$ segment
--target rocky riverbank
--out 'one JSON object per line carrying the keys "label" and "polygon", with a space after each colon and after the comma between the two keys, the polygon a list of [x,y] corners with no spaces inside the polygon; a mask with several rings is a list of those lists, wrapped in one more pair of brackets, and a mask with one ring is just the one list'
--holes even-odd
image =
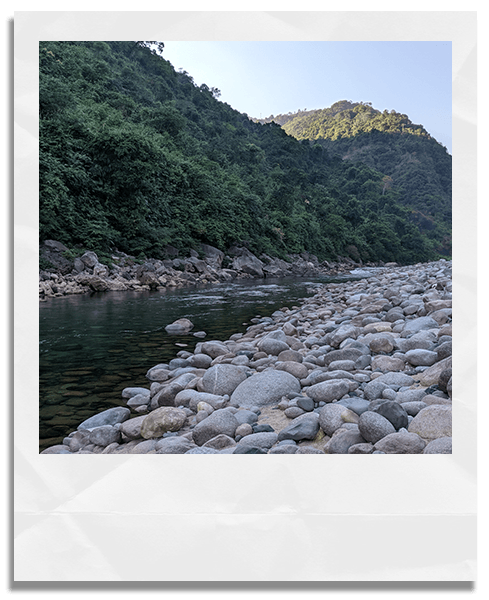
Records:
{"label": "rocky riverbank", "polygon": [[339,257],[337,262],[319,262],[316,256],[307,253],[289,256],[289,261],[262,255],[258,258],[245,247],[233,247],[225,254],[214,247],[202,244],[200,251],[190,250],[190,256],[181,257],[175,248],[167,247],[168,255],[175,256],[166,260],[151,259],[140,261],[119,251],[101,261],[95,252],[88,251],[72,259],[72,252],[60,242],[48,240],[40,248],[41,263],[44,268],[39,271],[39,300],[67,295],[109,291],[134,291],[173,288],[212,283],[225,282],[247,278],[277,278],[289,276],[317,277],[323,275],[330,276],[341,275],[361,266],[351,259]]}
{"label": "rocky riverbank", "polygon": [[[442,260],[433,263],[375,269],[370,277],[357,281],[324,285],[299,307],[285,307],[267,318],[257,318],[244,334],[234,334],[227,340],[199,341],[193,353],[182,350],[168,363],[156,365],[147,371],[148,387],[126,387],[121,394],[126,406],[111,408],[86,420],[60,444],[43,450],[42,454],[324,454],[449,454],[452,447],[452,303],[451,262]],[[192,329],[192,323],[183,318],[167,329],[176,337]]]}

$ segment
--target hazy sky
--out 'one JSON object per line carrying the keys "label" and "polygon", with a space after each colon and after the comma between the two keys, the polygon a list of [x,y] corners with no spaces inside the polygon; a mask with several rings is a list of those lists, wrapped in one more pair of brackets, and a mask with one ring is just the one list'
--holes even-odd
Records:
{"label": "hazy sky", "polygon": [[420,124],[451,152],[451,42],[174,42],[165,42],[164,56],[177,70],[181,68],[190,74],[198,86],[203,83],[221,90],[221,100],[239,111],[257,118],[300,110],[325,108],[340,100],[371,102],[374,108],[392,110],[406,114],[414,124]]}

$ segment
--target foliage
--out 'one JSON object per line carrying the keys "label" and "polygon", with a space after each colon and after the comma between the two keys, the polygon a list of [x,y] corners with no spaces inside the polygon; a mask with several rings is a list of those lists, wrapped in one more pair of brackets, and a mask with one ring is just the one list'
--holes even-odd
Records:
{"label": "foliage", "polygon": [[[298,141],[275,123],[257,123],[219,100],[220,91],[204,84],[197,87],[188,73],[178,72],[162,56],[163,44],[158,42],[41,42],[40,47],[40,240],[57,239],[69,247],[78,246],[94,250],[107,257],[116,249],[136,256],[162,258],[169,243],[182,251],[199,248],[202,242],[224,250],[241,243],[254,252],[286,258],[289,253],[312,252],[322,259],[335,259],[339,254],[363,261],[393,260],[404,263],[435,259],[437,239],[421,234],[398,188],[385,186],[385,174],[396,180],[396,174],[381,170],[378,165],[344,160],[321,142]],[[433,218],[425,211],[425,221]]]}

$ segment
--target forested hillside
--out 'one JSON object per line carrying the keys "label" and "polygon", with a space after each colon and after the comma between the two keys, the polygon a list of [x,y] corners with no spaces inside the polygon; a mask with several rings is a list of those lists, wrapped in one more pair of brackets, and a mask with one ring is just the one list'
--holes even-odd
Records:
{"label": "forested hillside", "polygon": [[344,100],[336,103],[328,108],[267,117],[256,122],[264,123],[275,122],[281,125],[286,132],[299,140],[314,140],[331,153],[339,155],[345,160],[363,163],[387,176],[386,185],[398,193],[398,201],[411,209],[411,221],[416,223],[421,231],[434,241],[439,251],[446,255],[451,254],[451,198],[452,164],[451,157],[444,146],[439,143],[420,125],[413,124],[408,117],[393,110],[380,111],[372,107],[371,103],[355,103]]}
{"label": "forested hillside", "polygon": [[246,245],[251,251],[285,258],[290,253],[310,251],[322,259],[334,259],[340,255],[363,261],[394,261],[409,263],[436,259],[440,243],[421,233],[413,221],[411,209],[402,204],[399,192],[386,184],[385,173],[378,166],[344,160],[318,143],[296,140],[275,123],[259,124],[219,100],[219,90],[196,85],[189,74],[177,71],[147,42],[41,42],[40,47],[40,240],[55,239],[74,249],[91,249],[103,253],[117,249],[137,256],[163,258],[169,243],[185,252],[203,242],[224,250],[233,245]]}

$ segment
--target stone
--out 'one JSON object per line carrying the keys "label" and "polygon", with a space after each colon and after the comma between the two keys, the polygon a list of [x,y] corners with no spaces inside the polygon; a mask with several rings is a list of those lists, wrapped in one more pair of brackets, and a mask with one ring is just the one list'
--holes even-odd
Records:
{"label": "stone", "polygon": [[206,369],[210,367],[212,362],[212,357],[207,354],[201,353],[192,356],[188,359],[191,365],[197,368],[202,368]]}
{"label": "stone", "polygon": [[89,444],[90,431],[85,430],[81,430],[74,433],[69,441],[66,445],[68,445],[70,452],[77,452],[85,446]]}
{"label": "stone", "polygon": [[405,338],[417,333],[422,330],[433,329],[437,329],[439,326],[437,322],[432,318],[428,316],[424,316],[422,317],[418,317],[411,320],[407,320],[401,332],[401,337]]}
{"label": "stone", "polygon": [[155,450],[157,454],[183,454],[187,453],[191,449],[195,447],[195,446],[191,441],[186,438],[182,436],[177,436],[160,439],[156,441]]}
{"label": "stone", "polygon": [[378,413],[371,411],[365,411],[359,418],[358,425],[360,433],[365,441],[375,444],[380,440],[391,433],[395,433],[395,429],[390,421]]}
{"label": "stone", "polygon": [[105,425],[92,430],[89,437],[89,443],[99,446],[105,447],[112,443],[116,442],[120,442],[121,438],[121,434],[119,430],[110,425]]}
{"label": "stone", "polygon": [[395,433],[389,434],[374,444],[374,450],[383,452],[386,454],[421,454],[425,448],[426,443],[420,436],[414,433],[410,433],[405,430]]}
{"label": "stone", "polygon": [[408,402],[405,402],[401,403],[401,405],[409,416],[416,416],[419,412],[419,411],[428,406],[429,405],[424,402],[420,401],[412,401]]}
{"label": "stone", "polygon": [[240,409],[235,412],[234,415],[239,424],[247,423],[252,425],[258,421],[258,417],[256,413],[252,411],[245,409]]}
{"label": "stone", "polygon": [[260,373],[256,373],[238,385],[232,394],[230,402],[244,408],[249,408],[253,406],[264,406],[277,403],[281,400],[282,396],[286,396],[291,393],[299,393],[301,388],[299,380],[294,377],[290,374],[284,371],[272,370],[267,370]]}
{"label": "stone", "polygon": [[254,277],[263,278],[264,276],[263,269],[264,263],[248,250],[245,248],[235,248],[235,253],[236,255],[233,260],[232,265],[233,270],[240,271],[250,274]]}
{"label": "stone", "polygon": [[301,397],[297,399],[297,406],[303,410],[307,412],[310,412],[314,410],[315,403],[314,402],[311,398],[305,397]]}
{"label": "stone", "polygon": [[147,395],[139,394],[136,395],[131,397],[127,402],[127,406],[134,409],[141,406],[146,406],[148,405],[150,401],[150,397],[149,392]]}
{"label": "stone", "polygon": [[416,366],[430,366],[438,361],[438,357],[437,353],[429,350],[421,349],[414,349],[406,352],[405,356],[407,360],[411,365]]}
{"label": "stone", "polygon": [[226,409],[220,409],[215,411],[201,422],[196,425],[192,432],[192,436],[193,440],[198,446],[202,446],[205,442],[220,434],[224,434],[233,438],[239,423],[233,413]]}
{"label": "stone", "polygon": [[360,333],[361,329],[357,327],[350,325],[341,326],[330,334],[329,343],[333,348],[338,348],[342,342],[348,338],[356,339]]}
{"label": "stone", "polygon": [[201,353],[205,354],[209,356],[213,359],[217,358],[219,356],[224,355],[230,353],[228,348],[223,342],[212,340],[203,343],[201,347]]}
{"label": "stone", "polygon": [[40,452],[40,454],[72,454],[72,453],[67,446],[60,444],[59,445],[55,445],[47,448]]}
{"label": "stone", "polygon": [[394,345],[392,336],[385,334],[378,334],[373,336],[370,340],[369,345],[370,351],[375,354],[382,353],[388,354],[394,349]]}
{"label": "stone", "polygon": [[219,434],[212,438],[203,444],[203,448],[204,447],[214,448],[220,450],[226,448],[237,446],[235,440],[231,437],[227,435],[223,434]]}
{"label": "stone", "polygon": [[451,379],[452,375],[452,368],[448,368],[443,370],[440,374],[438,381],[438,385],[439,389],[446,393],[448,392],[448,383]]}
{"label": "stone", "polygon": [[195,447],[184,453],[187,454],[218,454],[221,452],[218,450],[213,448]]}
{"label": "stone", "polygon": [[277,363],[275,368],[278,370],[282,370],[289,373],[295,377],[300,380],[306,378],[308,375],[308,369],[305,364],[300,363],[295,361],[284,361],[286,362]]}
{"label": "stone", "polygon": [[238,443],[236,448],[235,453],[238,453],[245,448],[249,448],[254,447],[267,450],[277,443],[278,439],[278,434],[270,432],[263,432],[259,433],[254,433],[247,436],[241,439]]}
{"label": "stone", "polygon": [[292,406],[288,406],[284,411],[284,415],[288,418],[290,419],[294,419],[305,413],[305,411],[301,408],[296,405]]}
{"label": "stone", "polygon": [[351,446],[365,443],[364,439],[358,431],[339,428],[333,435],[332,438],[328,441],[324,447],[324,452],[327,454],[348,454]]}
{"label": "stone", "polygon": [[358,423],[360,416],[340,403],[331,403],[322,407],[319,413],[319,424],[321,428],[326,435],[332,436],[336,430],[343,426],[346,423]]}
{"label": "stone", "polygon": [[289,425],[279,432],[278,436],[278,440],[281,441],[288,439],[296,441],[307,440],[314,440],[319,429],[319,415],[316,413],[306,413],[294,419]]}
{"label": "stone", "polygon": [[217,395],[231,395],[238,386],[241,383],[247,379],[248,367],[226,364],[216,364],[207,370],[202,379],[202,388],[204,392]]}
{"label": "stone", "polygon": [[401,373],[390,372],[388,373],[384,373],[375,380],[388,385],[388,386],[399,387],[408,387],[414,384],[415,380],[411,376]]}
{"label": "stone", "polygon": [[442,360],[452,355],[452,341],[446,341],[438,346],[436,349],[437,357],[437,361]]}
{"label": "stone", "polygon": [[374,448],[373,444],[366,442],[362,443],[360,443],[351,445],[348,449],[348,454],[370,454],[374,452]]}
{"label": "stone", "polygon": [[437,362],[430,367],[429,367],[420,374],[416,376],[420,384],[421,385],[427,387],[438,384],[439,379],[441,374],[444,370],[448,368],[452,368],[452,356]]}
{"label": "stone", "polygon": [[[303,363],[303,357],[301,353],[295,350],[288,349],[281,352],[277,357],[278,361],[285,362],[289,362],[291,361],[299,363]],[[284,330],[285,332],[285,325]]]}
{"label": "stone", "polygon": [[129,439],[132,440],[137,439],[141,437],[141,430],[142,424],[147,415],[136,417],[129,419],[121,424],[120,428],[120,432]]}
{"label": "stone", "polygon": [[245,422],[240,424],[237,428],[235,432],[235,438],[237,439],[239,435],[240,438],[244,437],[253,433],[253,429],[250,423]]}
{"label": "stone", "polygon": [[398,430],[402,428],[406,428],[408,425],[408,415],[404,408],[398,403],[394,401],[386,400],[371,410],[381,415],[391,422],[395,429]]}
{"label": "stone", "polygon": [[289,346],[286,342],[267,336],[260,342],[258,346],[260,350],[268,355],[272,355],[277,356],[285,351],[290,350]]}
{"label": "stone", "polygon": [[164,433],[171,431],[179,431],[183,426],[186,420],[187,416],[184,410],[177,408],[168,406],[164,406],[153,411],[146,416],[143,421],[141,427],[141,437],[147,439],[159,437],[163,436]]}
{"label": "stone", "polygon": [[190,320],[185,318],[181,318],[166,326],[165,325],[165,330],[170,334],[174,335],[179,334],[184,334],[190,332],[194,325]]}
{"label": "stone", "polygon": [[395,372],[402,371],[405,366],[405,362],[399,358],[392,357],[388,356],[378,355],[372,359],[371,363],[371,367],[373,371],[378,370],[385,372]]}
{"label": "stone", "polygon": [[384,390],[389,387],[388,384],[381,381],[380,382],[378,377],[365,385],[364,389],[364,393],[365,397],[369,402],[376,399],[381,398]]}
{"label": "stone", "polygon": [[161,364],[153,367],[147,371],[146,376],[150,381],[155,382],[162,382],[168,380],[170,376],[169,368],[167,364]]}
{"label": "stone", "polygon": [[107,425],[114,425],[117,423],[121,423],[128,419],[131,413],[129,409],[124,407],[114,407],[101,412],[87,419],[80,424],[77,429],[79,430],[84,429],[88,430]]}
{"label": "stone", "polygon": [[370,403],[369,401],[362,398],[356,397],[349,398],[343,398],[334,404],[340,404],[344,406],[359,415],[369,409]]}
{"label": "stone", "polygon": [[408,430],[411,433],[416,433],[425,440],[431,441],[440,437],[452,437],[452,410],[450,406],[439,405],[435,404],[427,407],[421,410],[414,418],[409,425]]}
{"label": "stone", "polygon": [[312,386],[307,389],[307,396],[318,402],[322,401],[328,403],[341,398],[350,391],[349,384],[342,379],[338,380],[323,381]]}
{"label": "stone", "polygon": [[424,454],[452,454],[452,437],[447,437],[438,438],[431,441],[427,444],[423,451]]}
{"label": "stone", "polygon": [[136,396],[147,396],[149,400],[150,392],[150,390],[140,387],[128,387],[123,389],[122,394],[122,398],[125,399],[130,399]]}

